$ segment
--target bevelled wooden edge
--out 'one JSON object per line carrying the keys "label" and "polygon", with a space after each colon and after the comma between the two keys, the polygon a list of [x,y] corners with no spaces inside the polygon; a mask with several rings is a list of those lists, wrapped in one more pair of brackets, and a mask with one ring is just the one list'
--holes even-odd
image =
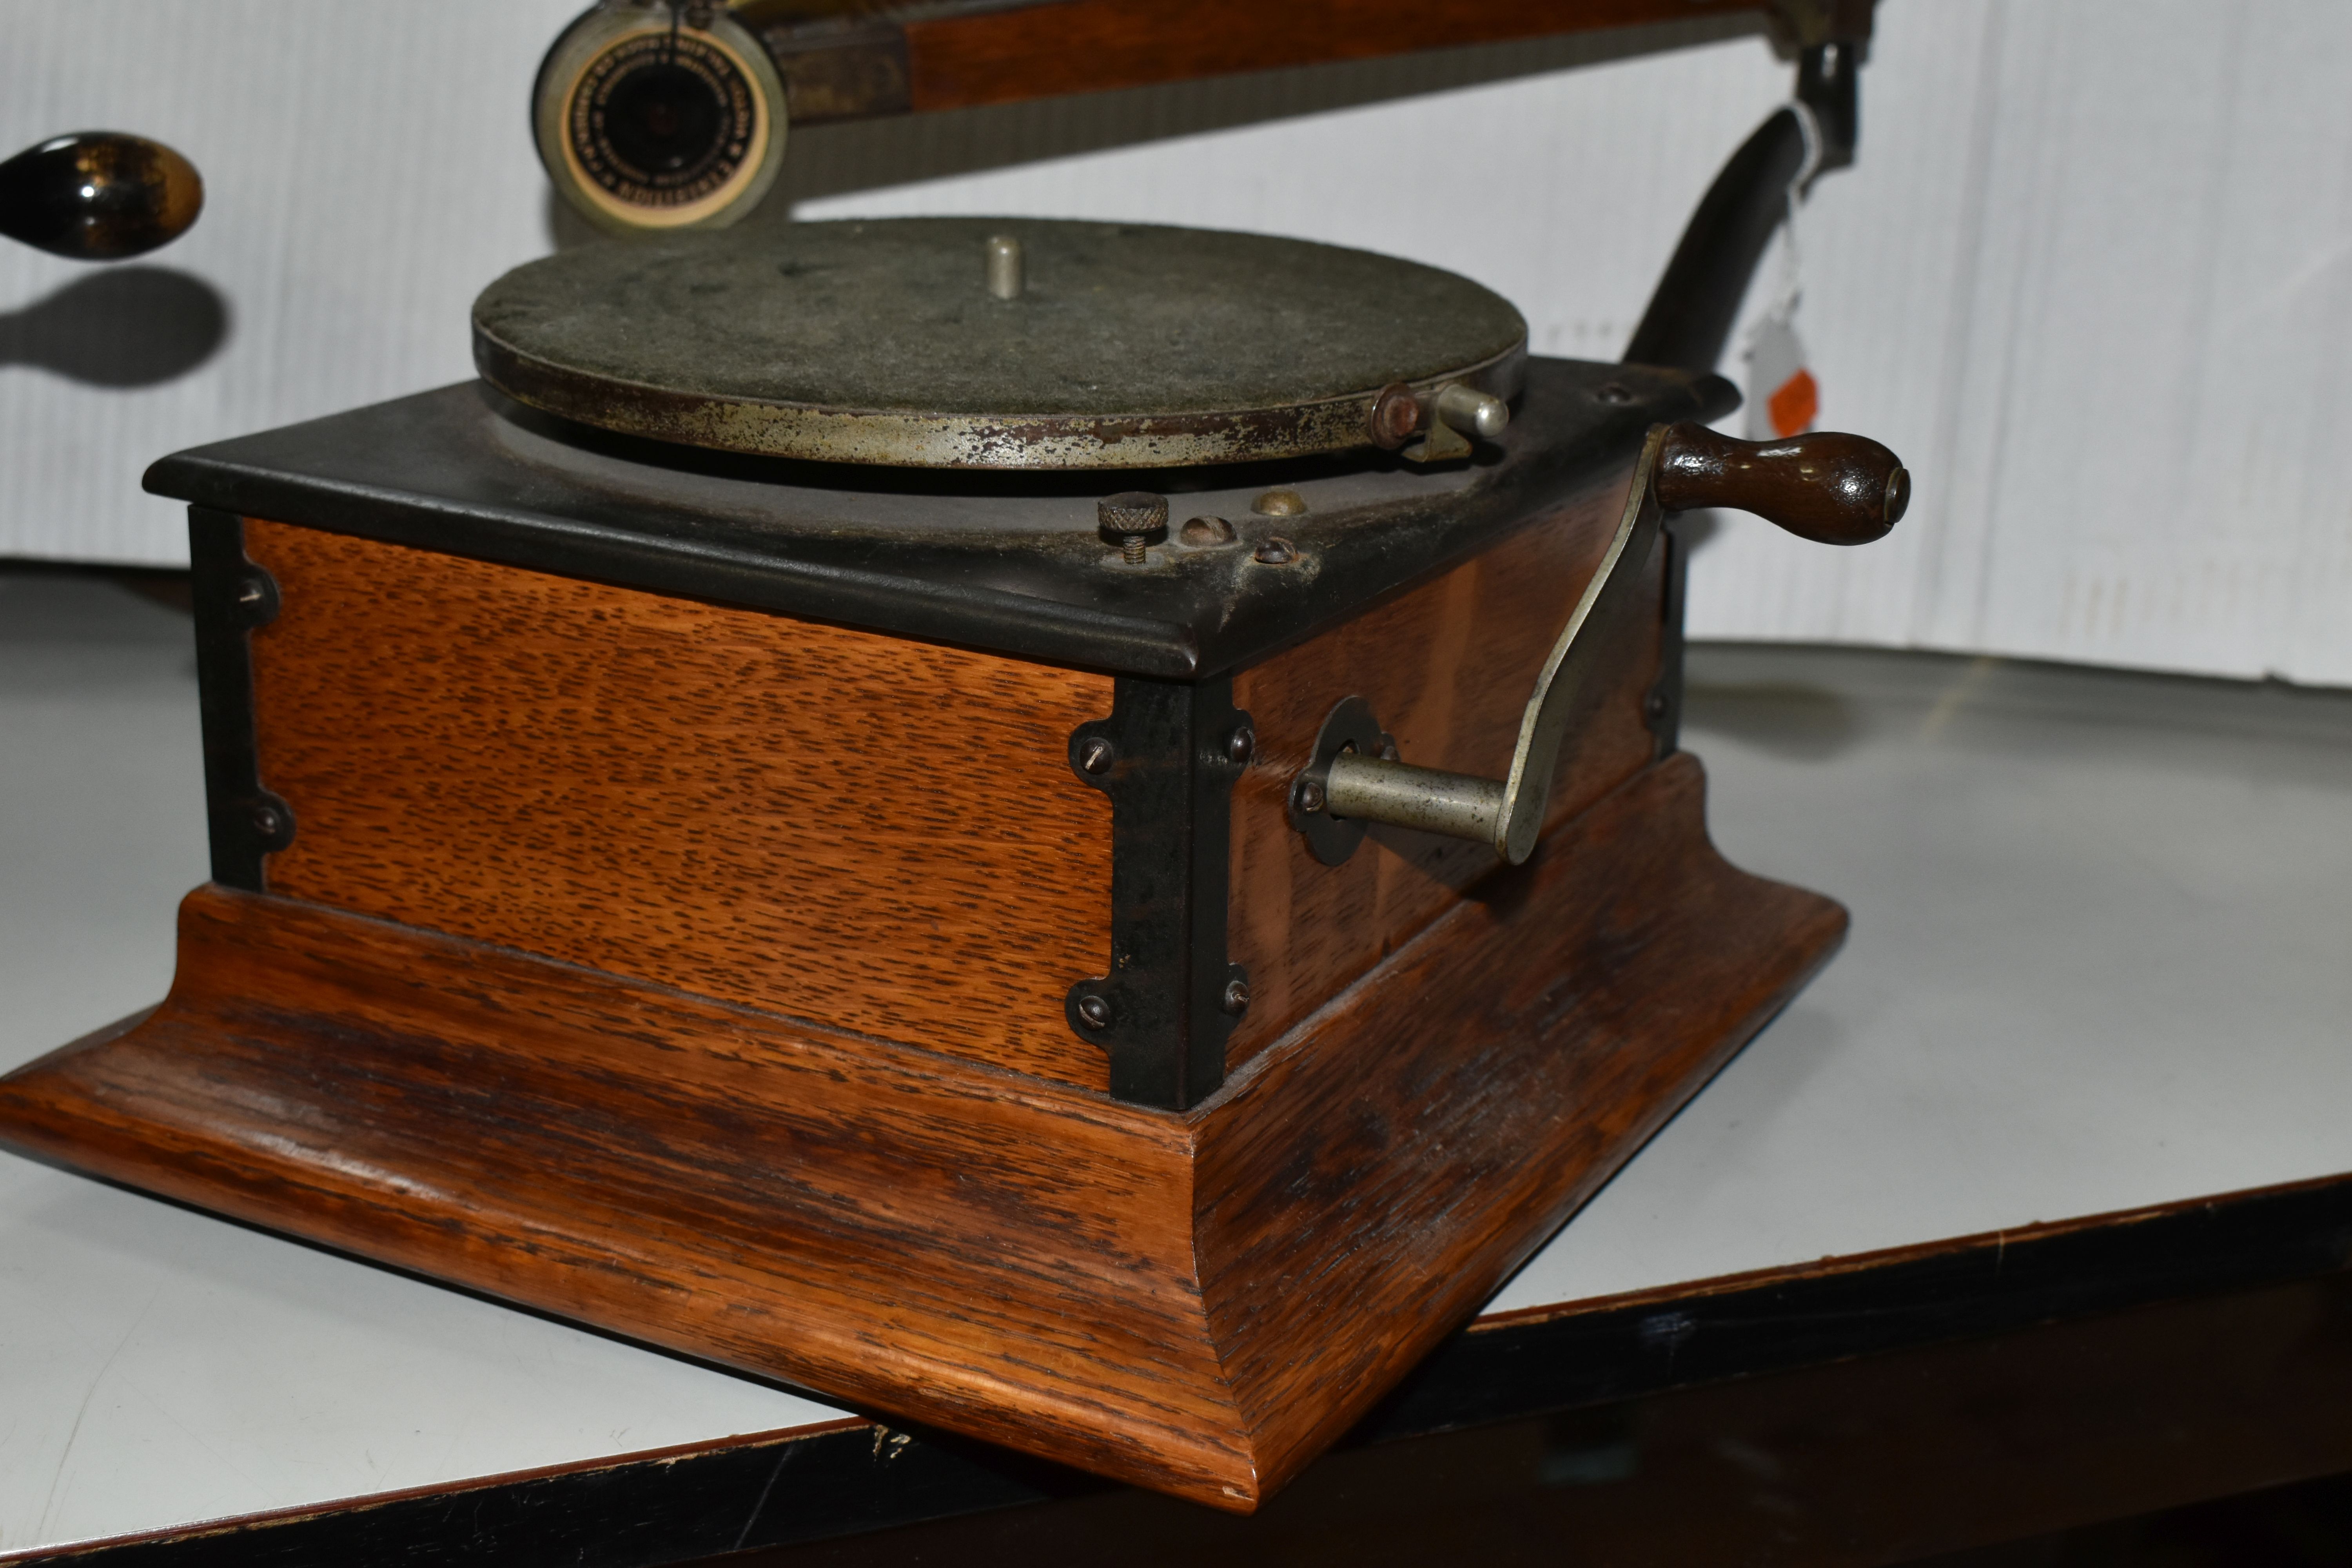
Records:
{"label": "bevelled wooden edge", "polygon": [[1342,1432],[1463,1319],[1785,1001],[1836,944],[1845,915],[1829,900],[1737,872],[1705,838],[1701,770],[1683,756],[1642,773],[1268,1050],[1191,1115],[1139,1110],[1100,1095],[478,944],[269,897],[199,889],[184,905],[181,972],[163,1007],[123,1034],[90,1038],[0,1079],[0,1140],[167,1195],[727,1364],[1236,1511],[1248,1511]]}
{"label": "bevelled wooden edge", "polygon": [[[1842,942],[1849,917],[1830,899],[1737,870],[1706,837],[1704,771],[1686,752],[1645,770],[1550,836],[1528,866],[1499,870],[1370,975],[1236,1075],[1203,1128],[1196,1163],[1203,1292],[1229,1373],[1250,1410],[1267,1492],[1318,1455],[1483,1301],[1791,998]],[[1283,1223],[1295,1204],[1315,1198],[1360,1212],[1360,1223],[1292,1234]],[[1349,1337],[1327,1331],[1335,1300],[1344,1314],[1385,1321],[1384,1332]],[[1301,1276],[1318,1282],[1316,1298],[1288,1287]]]}
{"label": "bevelled wooden edge", "polygon": [[432,933],[283,900],[206,887],[183,903],[180,971],[168,1001],[148,1023],[97,1048],[53,1054],[0,1081],[0,1137],[135,1186],[696,1355],[1124,1478],[1141,1470],[1210,1494],[1253,1473],[1200,1316],[1189,1226],[1191,1130],[1178,1121],[1058,1085]]}

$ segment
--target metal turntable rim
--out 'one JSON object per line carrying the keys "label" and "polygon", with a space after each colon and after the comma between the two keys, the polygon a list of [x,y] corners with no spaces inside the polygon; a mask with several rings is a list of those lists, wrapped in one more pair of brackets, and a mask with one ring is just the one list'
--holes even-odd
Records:
{"label": "metal turntable rim", "polygon": [[[784,223],[582,247],[518,268],[485,289],[473,309],[475,359],[486,380],[522,403],[593,426],[698,447],[818,460],[944,468],[1155,468],[1306,456],[1372,445],[1370,416],[1383,390],[1400,383],[1424,395],[1454,382],[1507,399],[1517,394],[1526,353],[1525,320],[1502,297],[1461,276],[1390,256],[1269,236],[1144,225],[980,217]],[[1001,234],[1022,242],[1028,284],[1011,300],[992,296],[984,281],[984,245]]]}

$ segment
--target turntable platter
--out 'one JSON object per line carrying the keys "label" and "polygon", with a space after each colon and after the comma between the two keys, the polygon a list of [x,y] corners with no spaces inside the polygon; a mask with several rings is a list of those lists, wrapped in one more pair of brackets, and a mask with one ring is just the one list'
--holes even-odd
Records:
{"label": "turntable platter", "polygon": [[1372,415],[1402,383],[1425,405],[1450,384],[1507,400],[1516,395],[1526,352],[1526,322],[1507,301],[1475,282],[1434,268],[1362,251],[1264,236],[1151,226],[1002,218],[921,218],[781,224],[581,247],[521,267],[488,288],[474,306],[475,359],[487,380],[520,402],[593,426],[696,446],[801,458],[940,468],[1150,468],[1294,457],[1380,444]]}

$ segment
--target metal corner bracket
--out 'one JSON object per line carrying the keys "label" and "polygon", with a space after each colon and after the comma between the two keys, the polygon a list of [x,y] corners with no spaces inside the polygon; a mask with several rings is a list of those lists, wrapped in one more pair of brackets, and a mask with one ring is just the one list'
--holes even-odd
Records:
{"label": "metal corner bracket", "polygon": [[211,869],[214,882],[250,891],[266,891],[265,858],[293,844],[297,821],[289,804],[259,783],[250,634],[276,619],[281,605],[279,586],[265,569],[246,556],[242,519],[204,507],[190,508],[191,558]]}
{"label": "metal corner bracket", "polygon": [[1229,678],[1192,684],[1123,677],[1116,681],[1111,716],[1078,726],[1069,738],[1069,764],[1079,780],[1112,800],[1111,951],[1105,973],[1077,980],[1066,995],[1064,1013],[1072,1032],[1109,1054],[1111,1095],[1132,1103],[1181,1111],[1200,1102],[1223,1084],[1226,1041],[1248,1003],[1247,975],[1226,954],[1231,795],[1255,745],[1248,715],[1233,708]]}

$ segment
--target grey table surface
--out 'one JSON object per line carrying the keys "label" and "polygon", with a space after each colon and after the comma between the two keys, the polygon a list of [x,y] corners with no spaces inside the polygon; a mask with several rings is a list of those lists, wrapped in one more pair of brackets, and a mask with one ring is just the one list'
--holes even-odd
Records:
{"label": "grey table surface", "polygon": [[[1707,763],[1717,840],[1742,866],[1831,892],[1854,911],[1850,944],[1817,982],[1496,1297],[1491,1310],[1576,1300],[2352,1170],[2352,694],[1850,649],[1695,648],[1686,743]],[[791,1394],[0,1154],[0,1553],[819,1421],[840,1413]],[[193,647],[184,617],[89,577],[0,572],[0,1068],[11,1067],[159,997],[170,980],[175,900],[205,875]]]}

